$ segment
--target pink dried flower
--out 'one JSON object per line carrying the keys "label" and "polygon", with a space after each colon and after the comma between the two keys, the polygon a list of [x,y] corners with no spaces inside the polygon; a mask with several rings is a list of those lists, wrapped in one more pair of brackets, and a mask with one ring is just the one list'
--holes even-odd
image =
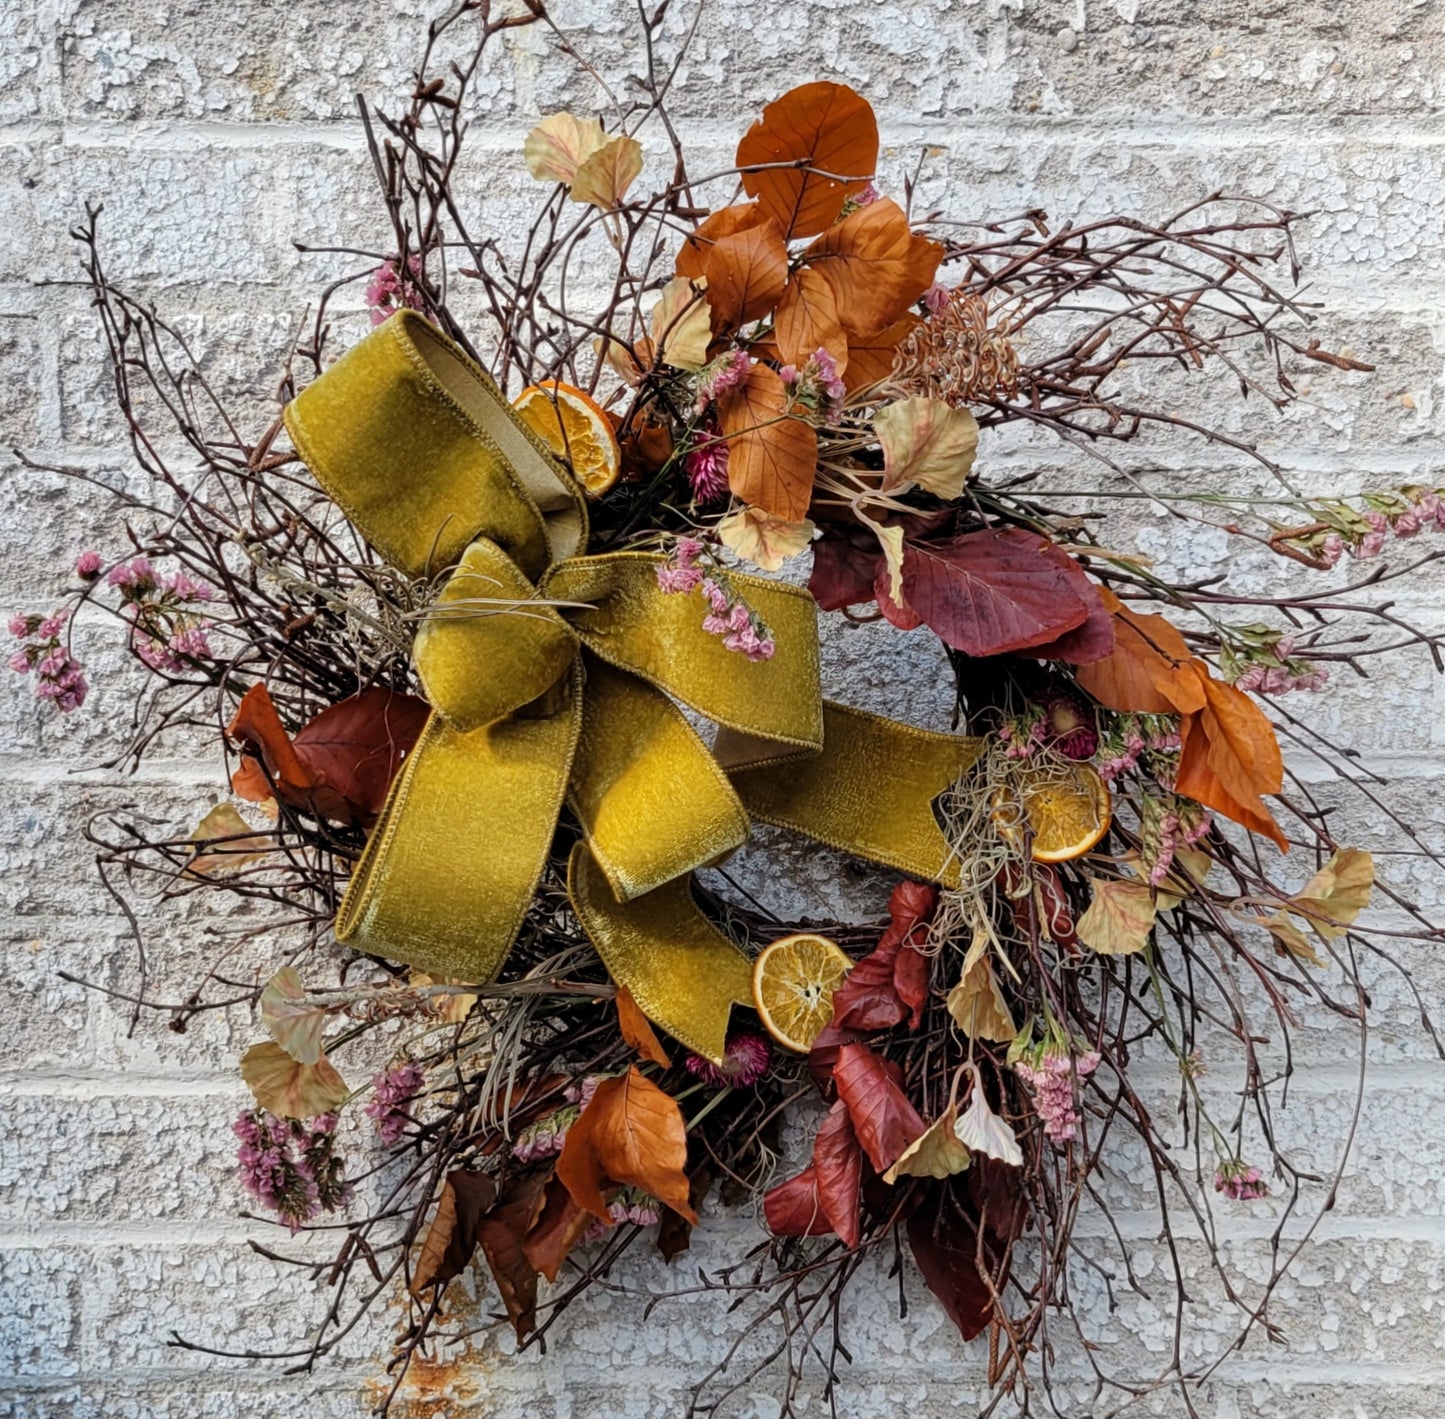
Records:
{"label": "pink dried flower", "polygon": [[700,414],[709,403],[723,393],[744,383],[752,367],[752,361],[744,351],[735,349],[721,356],[704,369],[697,393],[696,410]]}
{"label": "pink dried flower", "polygon": [[1205,1076],[1208,1072],[1207,1063],[1201,1050],[1195,1049],[1187,1055],[1180,1058],[1179,1064],[1180,1072],[1185,1078],[1196,1080]]}
{"label": "pink dried flower", "polygon": [[1319,555],[1328,568],[1337,564],[1344,552],[1345,546],[1343,537],[1338,533],[1332,533],[1326,536],[1319,549]]}
{"label": "pink dried flower", "polygon": [[729,446],[716,427],[707,427],[700,431],[706,441],[689,452],[684,462],[685,471],[690,483],[695,501],[700,505],[712,503],[726,495],[729,487],[728,480]]}
{"label": "pink dried flower", "polygon": [[95,580],[98,576],[103,563],[99,553],[93,550],[84,550],[76,557],[75,568],[76,574],[83,580],[88,582]]}
{"label": "pink dried flower", "polygon": [[424,1072],[421,1066],[413,1061],[400,1066],[378,1073],[372,1081],[373,1098],[362,1111],[376,1123],[382,1143],[388,1147],[393,1146],[401,1137],[407,1125],[414,1121],[406,1106],[418,1095],[424,1080]]}
{"label": "pink dried flower", "polygon": [[419,309],[422,304],[420,284],[422,269],[420,255],[413,254],[407,261],[408,274],[404,279],[399,268],[397,256],[390,258],[372,272],[365,290],[364,300],[371,313],[370,318],[373,326],[381,324],[396,310],[404,308]]}
{"label": "pink dried flower", "polygon": [[31,635],[38,626],[38,620],[19,614],[15,614],[9,619],[8,626],[11,635],[17,638],[23,638]]}
{"label": "pink dried flower", "polygon": [[293,1233],[320,1211],[333,1211],[350,1200],[350,1186],[343,1178],[343,1164],[334,1153],[336,1115],[321,1115],[306,1121],[280,1119],[263,1111],[246,1110],[231,1127],[240,1144],[238,1151],[238,1176],[244,1188],[263,1205],[276,1212]]}
{"label": "pink dried flower", "polygon": [[763,1036],[751,1031],[738,1031],[728,1037],[723,1060],[720,1065],[695,1054],[689,1054],[685,1062],[688,1071],[710,1086],[719,1087],[747,1088],[756,1084],[766,1073],[771,1063],[772,1053],[771,1045]]}
{"label": "pink dried flower", "polygon": [[1051,696],[1044,704],[1044,726],[1054,749],[1064,757],[1071,760],[1080,761],[1092,758],[1099,748],[1099,737],[1095,711],[1077,697],[1061,690]]}
{"label": "pink dried flower", "polygon": [[862,192],[853,199],[859,207],[866,206],[881,199],[881,194],[871,180]]}
{"label": "pink dried flower", "polygon": [[1214,1178],[1215,1189],[1235,1201],[1250,1201],[1269,1196],[1269,1187],[1256,1167],[1246,1165],[1240,1159],[1224,1163],[1216,1172]]}
{"label": "pink dried flower", "polygon": [[59,639],[68,618],[68,612],[63,609],[46,617],[14,616],[9,623],[11,633],[27,642],[8,658],[9,667],[17,673],[28,674],[33,670],[36,675],[34,689],[38,697],[52,704],[59,712],[70,712],[80,707],[88,695],[88,685],[81,665]]}
{"label": "pink dried flower", "polygon": [[940,283],[934,282],[924,293],[922,299],[925,306],[931,314],[936,314],[947,307],[951,298],[951,291]]}
{"label": "pink dried flower", "polygon": [[1035,1109],[1043,1123],[1046,1136],[1059,1143],[1077,1140],[1080,1116],[1075,1107],[1074,1080],[1083,1081],[1096,1069],[1101,1056],[1093,1050],[1076,1057],[1066,1051],[1049,1047],[1040,1052],[1034,1064],[1021,1060],[1014,1067],[1033,1092]]}

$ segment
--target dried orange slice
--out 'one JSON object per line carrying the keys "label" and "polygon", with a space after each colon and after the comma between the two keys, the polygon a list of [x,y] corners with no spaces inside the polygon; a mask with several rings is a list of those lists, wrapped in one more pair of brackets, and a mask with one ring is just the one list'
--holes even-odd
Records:
{"label": "dried orange slice", "polygon": [[833,993],[855,963],[837,944],[821,936],[805,933],[782,938],[768,946],[755,961],[753,976],[754,1004],[768,1032],[781,1046],[805,1054],[833,1016]]}
{"label": "dried orange slice", "polygon": [[[1032,859],[1055,864],[1081,856],[1099,842],[1110,825],[1112,801],[1109,789],[1097,772],[1087,764],[1068,761],[1019,768],[1014,791],[1032,832]],[[1005,838],[1013,838],[1018,828],[1009,821],[1010,806],[1000,798],[994,807],[994,818]]]}
{"label": "dried orange slice", "polygon": [[603,409],[585,392],[559,381],[549,381],[523,389],[514,406],[522,420],[541,438],[558,458],[569,465],[589,498],[599,498],[618,481],[621,462],[620,449],[611,423]]}

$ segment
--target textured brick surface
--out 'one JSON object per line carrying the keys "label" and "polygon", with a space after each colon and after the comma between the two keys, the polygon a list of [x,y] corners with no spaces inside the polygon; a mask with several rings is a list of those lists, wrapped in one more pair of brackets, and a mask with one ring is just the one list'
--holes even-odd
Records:
{"label": "textured brick surface", "polygon": [[[916,204],[989,219],[1042,207],[1057,221],[1124,210],[1157,217],[1217,187],[1315,215],[1305,228],[1306,277],[1331,308],[1321,338],[1379,364],[1379,374],[1339,376],[1296,361],[1305,402],[1284,415],[1223,403],[1218,416],[1313,491],[1355,491],[1376,482],[1445,481],[1445,2],[1421,0],[709,0],[672,94],[698,170],[723,165],[758,105],[803,78],[840,77],[864,91],[883,117],[887,184],[918,170]],[[324,1301],[307,1276],[250,1251],[225,1128],[241,1097],[234,1061],[255,1030],[245,1016],[201,1018],[181,1037],[59,977],[62,970],[126,994],[139,978],[124,919],[97,888],[80,828],[97,810],[132,806],[184,831],[225,791],[220,766],[179,742],[135,779],[102,767],[122,748],[131,680],[100,619],[79,628],[96,690],[86,713],[56,724],[11,676],[0,689],[0,1414],[40,1419],[354,1419],[375,1400],[394,1310],[349,1337],[333,1364],[301,1376],[169,1348],[172,1329],[208,1344],[286,1349],[302,1344]],[[220,392],[259,429],[270,419],[276,357],[321,281],[347,274],[346,258],[304,254],[292,243],[387,244],[352,95],[387,100],[407,90],[433,0],[342,6],[302,0],[11,0],[0,5],[0,573],[6,608],[45,609],[74,550],[115,541],[110,493],[134,480],[84,295],[67,234],[86,200],[102,200],[111,266],[155,296]],[[1288,1347],[1253,1339],[1215,1374],[1198,1397],[1204,1419],[1441,1419],[1445,1414],[1445,1076],[1418,1026],[1419,1002],[1386,962],[1369,961],[1371,1079],[1335,1207],[1271,1308]],[[420,1367],[409,1412],[511,1419],[659,1419],[683,1412],[690,1379],[723,1356],[739,1325],[709,1296],[671,1302],[640,1328],[633,1301],[597,1290],[568,1312],[544,1358],[479,1332],[464,1364]],[[971,1413],[986,1401],[981,1347],[960,1347],[910,1271],[906,1325],[896,1319],[897,1286],[874,1266],[846,1312],[854,1360],[837,1412],[858,1417]],[[1316,703],[1321,730],[1360,744],[1423,840],[1445,847],[1445,684],[1422,659],[1405,659]],[[513,239],[526,222],[519,138],[541,112],[597,103],[538,28],[510,32],[482,71],[472,103],[476,154],[457,187],[474,229]],[[1081,1267],[1077,1293],[1108,1361],[1145,1383],[1168,1358],[1167,1268],[1145,1164],[1122,1139],[1098,1187],[1121,1212],[1123,1245],[1146,1298]],[[1312,1205],[1323,1203],[1335,1170],[1330,1145],[1355,1118],[1356,1047],[1336,1018],[1300,1004],[1289,1102],[1273,1120]],[[828,690],[924,725],[946,726],[945,663],[932,639],[828,621]],[[771,831],[731,865],[760,900],[786,914],[879,912],[888,877]],[[1179,573],[1233,576],[1263,593],[1278,585],[1278,566],[1145,508],[1120,533]],[[257,924],[247,914],[176,900],[152,908],[152,989],[179,993],[217,938]],[[618,0],[556,0],[556,16],[619,94],[637,63],[632,8]],[[646,1260],[616,1278],[668,1291],[751,1243],[750,1219],[713,1210],[684,1267]],[[1041,485],[1067,492],[1086,470],[1052,442],[1012,431],[979,451],[993,471],[1041,470]],[[1191,1243],[1178,1256],[1199,1309],[1185,1340],[1189,1357],[1217,1355],[1235,1324]],[[1220,454],[1162,440],[1123,451],[1124,463],[1192,479],[1257,477]],[[1278,1202],[1232,1212],[1226,1242],[1248,1297],[1264,1277]],[[1337,814],[1336,834],[1367,848],[1387,842],[1379,817],[1295,755],[1291,761]],[[1445,883],[1410,857],[1389,864],[1406,895],[1438,913]],[[1399,588],[1401,613],[1437,626],[1445,612],[1438,576]],[[1103,1413],[1075,1347],[1057,1359],[1073,1413]],[[1445,1002],[1445,956],[1413,949],[1407,958],[1426,1002]],[[11,447],[86,469],[101,486],[51,480],[11,458]],[[1161,1118],[1173,1107],[1166,1074],[1141,1061],[1141,1088]],[[1183,1419],[1184,1401],[1166,1388],[1141,1398],[1137,1413]],[[735,1412],[774,1419],[782,1397],[764,1380]],[[664,49],[693,25],[692,2],[668,11]],[[1278,1034],[1257,1002],[1265,1059],[1284,1068]],[[268,947],[232,959],[237,978],[268,968]],[[353,298],[338,308],[342,343],[364,328]],[[1222,1066],[1206,1082],[1227,1111],[1237,1084]]]}

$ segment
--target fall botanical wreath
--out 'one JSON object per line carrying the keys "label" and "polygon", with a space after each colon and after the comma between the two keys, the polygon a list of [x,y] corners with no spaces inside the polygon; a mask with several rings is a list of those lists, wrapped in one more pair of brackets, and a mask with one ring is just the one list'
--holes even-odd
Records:
{"label": "fall botanical wreath", "polygon": [[[1321,347],[1269,273],[1293,251],[1294,214],[1219,196],[1161,223],[921,214],[916,181],[884,182],[873,110],[845,84],[808,82],[763,109],[726,172],[690,176],[653,48],[634,103],[596,117],[547,116],[515,157],[541,185],[537,217],[515,250],[479,232],[457,178],[480,54],[514,20],[466,3],[432,27],[413,96],[398,118],[363,109],[392,236],[326,292],[286,362],[276,418],[229,413],[172,324],[104,271],[94,210],[79,233],[119,396],[150,491],[129,503],[126,550],[82,551],[62,610],[13,618],[13,665],[60,712],[88,696],[71,634],[110,613],[146,674],[128,755],[138,762],[170,731],[205,734],[235,757],[226,801],[171,831],[120,812],[92,824],[105,882],[140,924],[199,892],[244,905],[216,962],[183,1001],[156,997],[144,973],[111,991],[184,1027],[201,1012],[252,1004],[261,1034],[239,1063],[255,1101],[234,1124],[243,1187],[293,1233],[322,1219],[342,1241],[314,1265],[338,1293],[297,1359],[321,1357],[381,1295],[409,1304],[383,1408],[421,1358],[466,1337],[449,1283],[484,1264],[519,1344],[542,1338],[570,1302],[642,1246],[676,1257],[708,1207],[754,1207],[765,1246],[705,1280],[781,1341],[697,1379],[712,1406],[780,1363],[790,1404],[810,1363],[831,1383],[848,1351],[838,1297],[906,1254],[965,1340],[988,1330],[990,1383],[1044,1386],[1061,1317],[1087,1334],[1069,1275],[1098,1261],[1074,1222],[1114,1206],[1103,1183],[1116,1153],[1148,1168],[1168,1237],[1197,1223],[1213,1266],[1212,1206],[1295,1207],[1301,1180],[1271,1125],[1272,1058],[1303,1011],[1359,1018],[1363,959],[1387,946],[1357,921],[1375,887],[1372,855],[1333,840],[1328,813],[1285,769],[1279,733],[1352,778],[1313,710],[1330,671],[1435,642],[1375,600],[1380,581],[1412,569],[1370,559],[1445,525],[1436,489],[1310,497],[1265,457],[1187,413],[1185,380],[1223,376],[1282,408],[1297,363],[1368,370]],[[760,823],[877,865],[892,888],[885,922],[779,921],[722,866]],[[819,616],[887,623],[888,644],[936,637],[957,715],[946,733],[866,712],[823,652]],[[1244,560],[1288,573],[1272,598],[1170,577],[1132,546],[1141,507],[1229,535]],[[1138,469],[1124,455],[1160,430],[1253,457],[1257,486]],[[1155,1377],[1097,1377],[1132,1392],[1189,1375],[1179,1351]],[[373,330],[362,336],[336,298],[362,283]],[[1395,945],[1431,927],[1393,892]],[[1157,1106],[1160,1061],[1172,1072],[1172,1109]],[[1222,1110],[1204,1074],[1237,1082]]]}

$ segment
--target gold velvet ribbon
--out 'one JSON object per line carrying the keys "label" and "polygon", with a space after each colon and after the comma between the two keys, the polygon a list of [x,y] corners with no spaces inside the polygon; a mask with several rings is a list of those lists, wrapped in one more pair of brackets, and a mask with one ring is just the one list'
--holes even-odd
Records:
{"label": "gold velvet ribbon", "polygon": [[[748,958],[697,911],[688,882],[691,871],[724,858],[749,836],[749,814],[915,875],[947,881],[957,875],[930,804],[977,755],[977,740],[932,734],[821,700],[815,603],[804,590],[744,575],[729,578],[774,634],[775,656],[753,663],[702,630],[698,598],[659,590],[655,554],[577,555],[586,543],[586,507],[576,482],[517,417],[483,369],[419,315],[405,310],[389,318],[287,407],[284,421],[304,462],[368,541],[399,570],[417,579],[450,571],[415,639],[416,666],[433,713],[393,786],[337,915],[337,939],[440,974],[483,981],[498,972],[523,922],[546,862],[564,801],[584,829],[568,870],[572,906],[610,971],[654,1021],[697,1053],[720,1060],[731,1003],[751,1001]],[[719,725],[715,750],[703,743],[679,704]]]}

